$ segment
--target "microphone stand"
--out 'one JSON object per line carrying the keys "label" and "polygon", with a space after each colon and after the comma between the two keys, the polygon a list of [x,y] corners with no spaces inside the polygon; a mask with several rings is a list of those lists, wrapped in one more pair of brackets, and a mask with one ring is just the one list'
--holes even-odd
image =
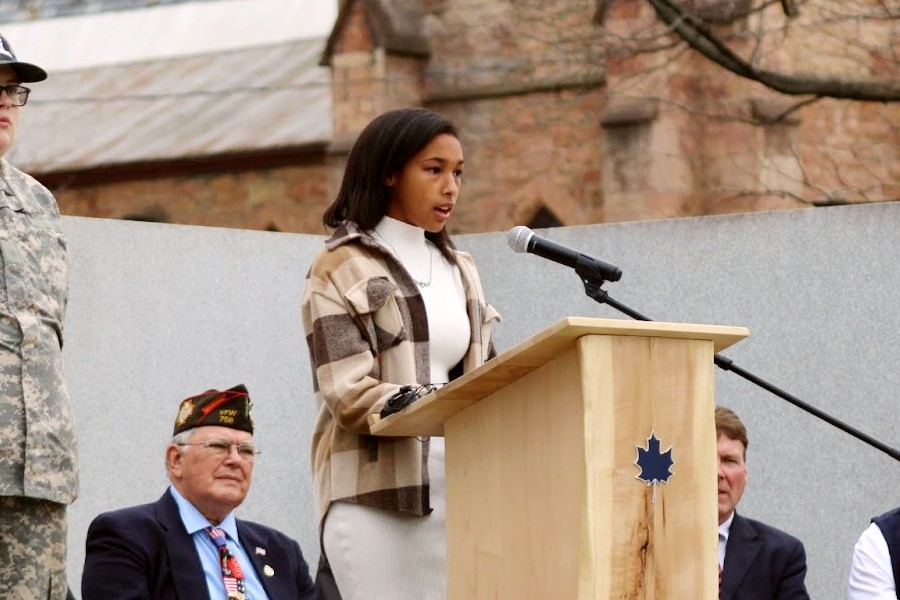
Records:
{"label": "microphone stand", "polygon": [[[730,371],[794,405],[865,443],[883,452],[896,460],[900,461],[900,452],[863,432],[845,423],[823,411],[809,404],[735,364],[731,359],[716,353],[714,357],[714,364],[725,371]],[[587,295],[599,303],[606,304],[636,320],[652,322],[650,318],[610,297],[608,291],[601,288],[607,279],[597,274],[596,270],[582,266],[579,262],[574,269],[582,280]]]}

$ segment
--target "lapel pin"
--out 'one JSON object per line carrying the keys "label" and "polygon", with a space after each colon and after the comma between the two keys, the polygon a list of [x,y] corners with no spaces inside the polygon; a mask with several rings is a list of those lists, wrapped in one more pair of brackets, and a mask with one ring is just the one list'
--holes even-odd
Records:
{"label": "lapel pin", "polygon": [[255,553],[258,555],[265,556],[266,554],[266,549],[259,547],[255,547]]}
{"label": "lapel pin", "polygon": [[270,577],[274,576],[275,572],[273,568],[269,565],[265,565],[263,570],[266,576]]}

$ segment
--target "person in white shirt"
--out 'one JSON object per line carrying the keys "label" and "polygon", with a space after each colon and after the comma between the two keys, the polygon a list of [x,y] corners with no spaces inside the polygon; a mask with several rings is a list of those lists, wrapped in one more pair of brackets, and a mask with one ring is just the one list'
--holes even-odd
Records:
{"label": "person in white shirt", "polygon": [[855,546],[849,575],[847,596],[849,600],[897,600],[896,577],[900,554],[900,507],[873,519],[871,524],[861,535]]}

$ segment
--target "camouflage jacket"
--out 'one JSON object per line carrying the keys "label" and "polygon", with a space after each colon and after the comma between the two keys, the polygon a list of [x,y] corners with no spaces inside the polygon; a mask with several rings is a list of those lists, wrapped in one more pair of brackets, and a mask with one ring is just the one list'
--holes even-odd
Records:
{"label": "camouflage jacket", "polygon": [[[369,435],[368,415],[379,413],[386,400],[404,384],[428,383],[430,374],[428,318],[418,287],[393,254],[372,237],[349,222],[337,230],[313,263],[303,292],[302,317],[310,354],[318,414],[312,442],[312,464],[320,525],[332,501],[342,500],[415,515],[430,514],[427,462],[428,443],[413,437],[378,437]],[[500,315],[486,302],[474,261],[468,253],[455,252],[463,282],[470,325],[470,344],[461,364],[463,373],[474,369],[494,354],[491,338],[491,325]]]}
{"label": "camouflage jacket", "polygon": [[78,485],[76,439],[62,363],[63,325],[68,289],[67,246],[60,227],[59,209],[51,192],[31,177],[0,158],[0,335],[0,496],[26,496],[67,504],[75,500]]}

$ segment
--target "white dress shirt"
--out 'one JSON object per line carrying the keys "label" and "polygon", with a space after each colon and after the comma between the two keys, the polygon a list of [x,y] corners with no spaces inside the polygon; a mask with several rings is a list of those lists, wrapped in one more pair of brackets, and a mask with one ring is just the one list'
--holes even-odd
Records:
{"label": "white dress shirt", "polygon": [[734,510],[731,514],[718,528],[718,560],[720,569],[724,569],[724,565],[727,542],[730,533],[730,529],[734,516]]}
{"label": "white dress shirt", "polygon": [[876,524],[872,523],[862,534],[855,546],[849,575],[847,596],[848,600],[897,600],[897,596],[891,560],[888,547],[882,532]]}

